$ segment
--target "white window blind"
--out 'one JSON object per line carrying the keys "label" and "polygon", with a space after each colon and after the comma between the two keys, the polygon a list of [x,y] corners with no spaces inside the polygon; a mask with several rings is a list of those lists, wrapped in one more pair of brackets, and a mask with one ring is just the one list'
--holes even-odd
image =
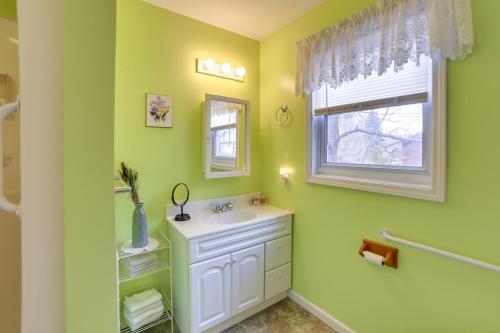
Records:
{"label": "white window blind", "polygon": [[431,86],[432,72],[432,60],[425,56],[421,56],[419,66],[413,62],[408,62],[401,71],[395,72],[393,65],[387,72],[380,76],[376,75],[372,75],[366,78],[360,75],[356,80],[345,83],[336,89],[331,88],[328,84],[324,84],[321,89],[313,93],[312,107],[315,115],[321,115],[345,112],[350,111],[356,111],[416,103],[423,103],[427,101],[429,88]]}

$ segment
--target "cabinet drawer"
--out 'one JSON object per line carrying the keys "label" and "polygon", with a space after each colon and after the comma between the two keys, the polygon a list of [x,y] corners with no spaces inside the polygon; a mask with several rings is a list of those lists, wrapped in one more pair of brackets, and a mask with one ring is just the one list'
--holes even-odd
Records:
{"label": "cabinet drawer", "polygon": [[265,274],[265,298],[266,300],[275,296],[282,292],[286,291],[291,288],[291,263],[289,263],[280,267],[270,271]]}
{"label": "cabinet drawer", "polygon": [[259,244],[281,237],[291,234],[291,217],[287,216],[276,220],[268,221],[253,225],[224,232],[216,234],[193,239],[189,241],[189,262],[193,263],[215,257]]}
{"label": "cabinet drawer", "polygon": [[283,265],[287,263],[291,262],[291,256],[292,252],[291,243],[291,236],[281,238],[266,243],[265,252],[265,267],[266,271],[268,271]]}

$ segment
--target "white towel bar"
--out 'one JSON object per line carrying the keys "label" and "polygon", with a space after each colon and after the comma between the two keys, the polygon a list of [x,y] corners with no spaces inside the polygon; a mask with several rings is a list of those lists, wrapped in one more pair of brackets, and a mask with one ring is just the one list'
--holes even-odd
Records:
{"label": "white towel bar", "polygon": [[[8,213],[19,215],[20,211],[19,206],[15,205],[6,199],[3,189],[3,163],[4,162],[0,161],[0,209]],[[2,123],[5,118],[11,113],[19,111],[19,101],[18,101],[0,106],[0,159],[4,158],[3,157],[3,141],[2,143],[3,135],[2,130],[3,126]]]}
{"label": "white towel bar", "polygon": [[114,188],[114,192],[117,193],[124,193],[131,192],[131,191],[130,187],[123,183],[123,181],[121,181],[121,178],[117,176],[115,176],[114,179],[116,181],[120,181],[125,185],[115,186]]}
{"label": "white towel bar", "polygon": [[385,227],[381,232],[382,237],[386,240],[396,242],[425,251],[453,259],[473,265],[486,269],[500,273],[500,266],[495,265],[460,255],[421,244],[399,238],[390,235],[388,230]]}

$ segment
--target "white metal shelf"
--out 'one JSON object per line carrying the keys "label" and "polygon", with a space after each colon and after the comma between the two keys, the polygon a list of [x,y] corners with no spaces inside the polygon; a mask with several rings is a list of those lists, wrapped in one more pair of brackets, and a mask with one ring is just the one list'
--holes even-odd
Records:
{"label": "white metal shelf", "polygon": [[161,232],[156,232],[150,236],[159,242],[159,246],[154,249],[150,250],[144,250],[143,252],[132,254],[123,252],[122,249],[123,242],[118,244],[117,247],[118,259],[120,260],[126,258],[145,254],[170,248],[170,242],[166,236]]}
{"label": "white metal shelf", "polygon": [[173,319],[169,311],[165,311],[162,316],[153,322],[142,327],[136,330],[131,330],[127,325],[126,321],[122,320],[121,321],[121,326],[120,333],[137,333],[142,332],[156,326],[164,323]]}
{"label": "white metal shelf", "polygon": [[[121,251],[123,243],[117,244],[116,251],[116,264],[118,291],[117,298],[119,310],[117,314],[120,325],[118,333],[136,333],[145,331],[153,327],[169,321],[171,327],[170,331],[173,333],[172,288],[171,255],[171,244],[167,237],[160,231],[149,236],[159,242],[159,246],[155,249],[135,254],[128,254]],[[162,316],[153,322],[133,331],[129,328],[124,318],[122,306],[121,284],[146,277],[154,274],[158,274],[159,291],[163,296],[162,301],[165,306],[165,310]],[[130,258],[135,256],[147,254],[148,253],[153,253],[157,254],[157,265],[147,268],[136,273],[131,273],[127,268],[125,262]],[[152,286],[143,286],[142,290],[150,289]]]}
{"label": "white metal shelf", "polygon": [[119,277],[120,283],[122,283],[141,278],[153,274],[167,270],[171,269],[167,262],[168,258],[164,255],[159,255],[157,263],[154,267],[147,268],[135,274],[129,272],[125,266],[122,259],[120,262],[119,267]]}

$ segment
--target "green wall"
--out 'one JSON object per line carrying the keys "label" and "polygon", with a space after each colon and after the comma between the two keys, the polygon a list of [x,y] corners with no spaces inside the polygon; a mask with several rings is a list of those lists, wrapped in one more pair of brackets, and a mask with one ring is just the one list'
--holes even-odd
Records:
{"label": "green wall", "polygon": [[0,3],[0,17],[15,20],[17,20],[16,0],[2,0]]}
{"label": "green wall", "polygon": [[116,287],[114,203],[113,184],[114,115],[115,21],[115,0],[98,0],[74,1],[66,0],[64,4],[64,198],[66,297],[66,333],[108,333],[117,331],[116,311]]}
{"label": "green wall", "polygon": [[[476,332],[487,333],[500,332],[499,307],[500,280],[497,274],[400,245],[400,269],[382,269],[364,262],[357,253],[364,237],[381,241],[379,231],[385,226],[398,235],[499,264],[498,237],[500,233],[499,184],[500,152],[498,148],[500,115],[497,99],[500,87],[494,78],[500,76],[500,52],[498,15],[500,2],[493,0],[472,1],[476,44],[472,55],[465,60],[450,62],[448,77],[448,136],[447,200],[444,204],[304,183],[304,98],[294,96],[296,41],[350,15],[374,1],[352,0],[329,0],[261,43],[261,146],[262,190],[267,193],[271,203],[294,211],[294,260],[293,289],[360,333],[443,332],[465,333]],[[281,128],[274,120],[275,109],[286,102],[293,112],[293,122],[289,128]],[[278,169],[281,164],[288,164],[294,171],[290,187],[283,187],[279,180]]]}
{"label": "green wall", "polygon": [[[170,192],[177,182],[186,182],[191,189],[191,199],[198,199],[244,193],[259,190],[259,43],[241,36],[136,0],[120,0],[117,5],[116,103],[115,126],[115,170],[121,161],[125,161],[139,172],[140,194],[148,215],[149,227],[153,229],[165,224],[165,204],[170,202]],[[202,166],[202,135],[203,103],[206,93],[242,98],[251,101],[251,142],[254,150],[251,156],[251,176],[245,177],[205,180]],[[145,96],[148,92],[171,96],[173,100],[173,128],[149,128],[145,126]],[[195,73],[195,59],[199,57],[210,57],[220,62],[228,62],[236,66],[242,65],[248,70],[244,83]],[[133,206],[127,194],[117,195],[116,212],[117,240],[130,239]]]}
{"label": "green wall", "polygon": [[[496,39],[500,31],[496,16],[500,9],[500,2],[492,0],[473,1],[476,41],[474,53],[464,61],[450,62],[448,78],[448,137],[447,202],[444,204],[304,183],[304,99],[294,96],[296,41],[371,4],[373,0],[329,0],[260,43],[136,0],[119,0],[117,10],[115,145],[114,159],[115,173],[120,161],[125,161],[140,172],[140,194],[145,203],[151,229],[164,224],[164,204],[169,201],[171,187],[179,181],[187,182],[191,189],[192,199],[197,199],[263,190],[271,203],[294,211],[294,264],[293,289],[360,333],[472,332],[491,333],[500,331],[498,316],[500,283],[496,274],[402,246],[399,270],[383,269],[365,263],[357,253],[363,237],[380,241],[379,231],[385,226],[399,235],[491,262],[498,262],[497,240],[500,229],[497,191],[500,177],[495,167],[500,163],[496,125],[500,118],[495,100],[499,86],[486,81],[499,75],[500,45]],[[202,171],[202,117],[204,96],[206,92],[249,99],[252,103],[252,176],[232,179],[205,180]],[[169,95],[174,98],[174,129],[146,128],[145,123],[145,96],[147,92]],[[243,83],[202,75],[195,72],[196,57],[209,57],[247,67],[247,81]],[[119,195],[116,201],[116,239],[130,239],[132,205],[127,195]],[[290,127],[282,128],[274,120],[275,110],[285,102],[294,113]],[[105,116],[106,126],[110,127],[106,105],[93,110],[86,103],[78,108],[87,122],[99,112],[99,122]],[[278,169],[285,163],[294,170],[290,187],[284,187],[279,180]],[[101,217],[88,223],[108,237],[112,229]],[[75,59],[84,59],[93,51],[81,47],[75,39]],[[103,88],[109,94],[109,81],[105,80],[92,81],[92,91]],[[110,152],[105,141],[99,150],[107,153],[94,160],[109,163]],[[94,31],[100,38],[101,49],[111,49],[110,38]],[[72,226],[71,231],[77,243],[76,231],[89,232],[90,226]],[[73,290],[70,299],[82,298],[86,308],[89,297]],[[98,140],[114,134],[98,131]],[[94,135],[96,123],[88,126]],[[110,305],[104,305],[109,319]],[[99,68],[108,76],[110,69]],[[74,141],[84,140],[73,134]],[[82,73],[89,83],[89,73]],[[111,199],[105,197],[101,207]],[[77,130],[75,117],[72,129]],[[108,262],[104,257],[98,264]]]}

